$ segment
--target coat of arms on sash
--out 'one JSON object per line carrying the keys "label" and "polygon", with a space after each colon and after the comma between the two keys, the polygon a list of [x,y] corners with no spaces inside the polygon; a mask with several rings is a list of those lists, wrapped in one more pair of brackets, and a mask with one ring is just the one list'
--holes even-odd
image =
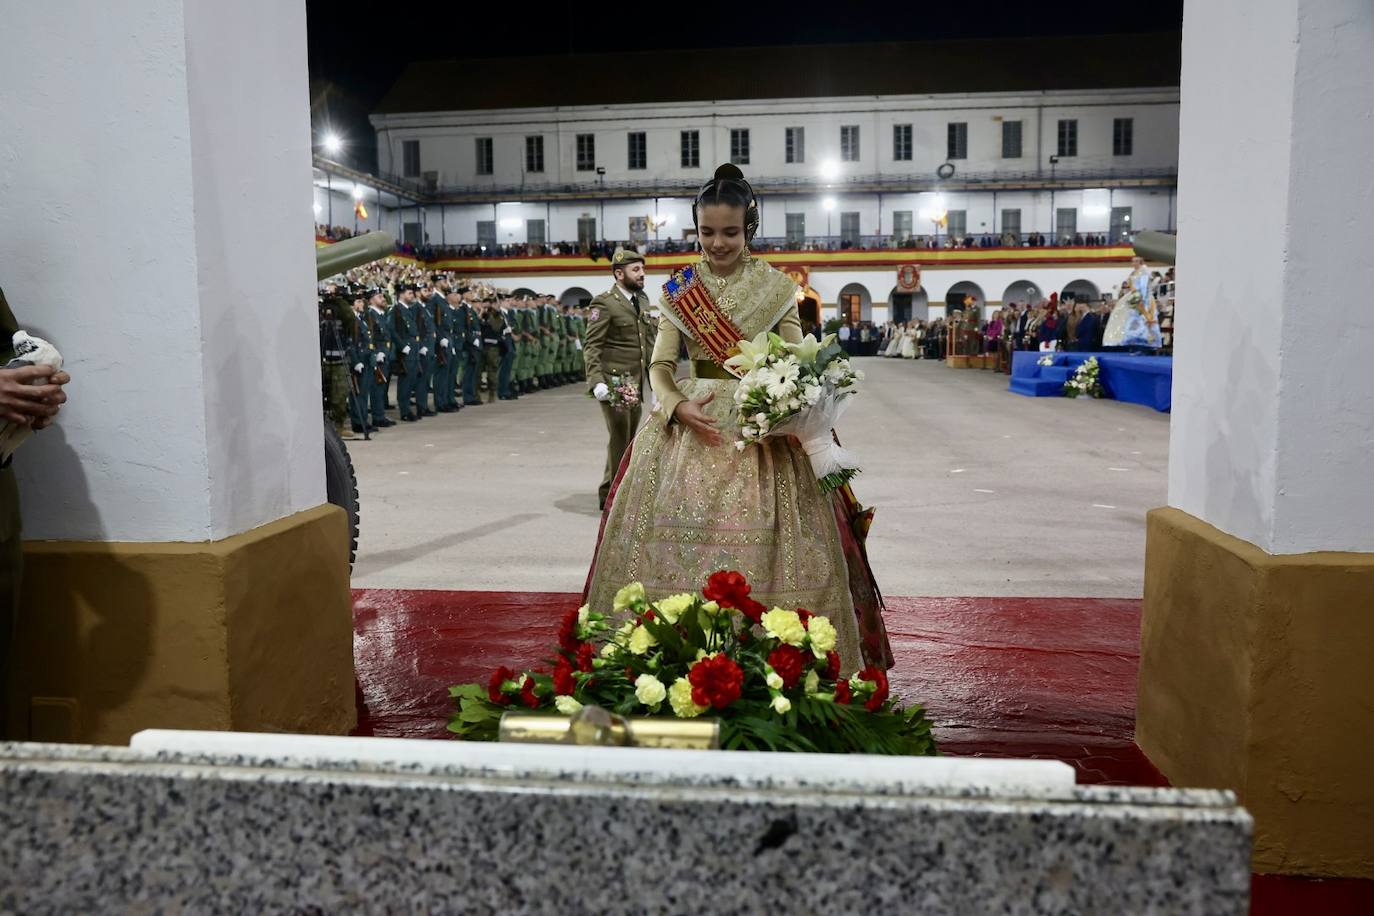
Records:
{"label": "coat of arms on sash", "polygon": [[670,306],[681,322],[715,362],[722,363],[738,352],[737,345],[744,336],[711,296],[694,267],[689,266],[675,271],[663,288]]}

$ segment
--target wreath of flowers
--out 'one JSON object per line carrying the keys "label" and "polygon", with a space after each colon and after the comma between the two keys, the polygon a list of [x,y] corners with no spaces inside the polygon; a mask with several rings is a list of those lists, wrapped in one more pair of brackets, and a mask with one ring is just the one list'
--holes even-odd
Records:
{"label": "wreath of flowers", "polygon": [[567,612],[561,622],[557,646],[547,668],[522,671],[500,666],[485,684],[462,684],[449,689],[458,706],[448,730],[468,740],[495,740],[502,715],[528,713],[575,715],[586,706],[596,705],[615,714],[693,718],[708,714],[720,719],[722,748],[750,750],[930,755],[938,752],[922,705],[902,706],[891,693],[886,671],[872,665],[843,678],[835,628],[828,618],[803,609],[769,608],[750,597],[751,586],[738,571],[712,573],[700,595],[684,593],[649,602],[641,583],[631,583],[618,592],[610,616],[584,606]]}

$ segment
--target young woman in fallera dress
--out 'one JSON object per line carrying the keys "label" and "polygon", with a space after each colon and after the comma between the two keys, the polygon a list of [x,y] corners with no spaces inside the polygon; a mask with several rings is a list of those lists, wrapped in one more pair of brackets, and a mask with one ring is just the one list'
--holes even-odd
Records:
{"label": "young woman in fallera dress", "polygon": [[[589,578],[586,600],[594,608],[610,611],[615,593],[628,582],[641,581],[650,601],[680,592],[697,592],[715,570],[737,570],[752,584],[752,598],[766,605],[806,609],[829,617],[837,630],[843,670],[851,672],[868,663],[891,667],[891,655],[881,618],[881,602],[851,522],[848,490],[823,495],[807,457],[795,440],[773,436],[739,451],[734,392],[738,381],[698,343],[665,294],[649,375],[658,404],[634,440],[603,518],[602,534]],[[702,256],[696,267],[709,295],[747,340],[768,329],[793,343],[802,339],[794,282],[747,250],[758,224],[758,209],[752,190],[737,167],[725,164],[699,192],[693,208]],[[675,380],[679,347],[685,341],[691,369],[689,378]]]}

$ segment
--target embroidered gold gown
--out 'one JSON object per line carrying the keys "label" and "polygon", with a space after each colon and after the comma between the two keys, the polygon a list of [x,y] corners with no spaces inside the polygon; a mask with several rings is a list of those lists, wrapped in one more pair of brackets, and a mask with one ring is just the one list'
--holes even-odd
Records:
{"label": "embroidered gold gown", "polygon": [[[628,465],[610,503],[586,595],[591,608],[609,611],[616,591],[628,582],[641,581],[650,600],[681,592],[698,592],[712,571],[736,569],[752,584],[752,597],[768,606],[801,607],[829,617],[838,631],[837,647],[845,673],[862,668],[855,605],[831,496],[822,494],[806,454],[784,437],[772,437],[738,451],[734,377],[710,362],[706,351],[681,326],[665,297],[649,376],[658,404],[634,440]],[[793,343],[802,339],[793,281],[761,260],[750,258],[730,278],[716,278],[704,261],[698,268],[713,297],[747,339],[769,328]],[[698,398],[710,392],[716,396],[704,409],[716,422],[724,444],[710,447],[684,425],[669,420],[681,400]],[[685,338],[692,376],[679,382],[674,377],[680,344]]]}

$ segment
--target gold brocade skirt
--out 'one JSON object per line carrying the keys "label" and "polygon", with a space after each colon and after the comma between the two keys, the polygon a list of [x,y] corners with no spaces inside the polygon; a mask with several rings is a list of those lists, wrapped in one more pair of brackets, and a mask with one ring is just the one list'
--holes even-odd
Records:
{"label": "gold brocade skirt", "polygon": [[651,600],[682,592],[700,592],[711,572],[736,569],[752,584],[752,597],[770,607],[803,608],[829,617],[839,633],[837,648],[846,674],[861,667],[856,617],[831,499],[821,492],[807,456],[785,438],[770,438],[739,451],[733,380],[694,378],[678,382],[684,394],[693,399],[714,391],[715,398],[705,409],[717,422],[725,444],[711,448],[680,424],[666,424],[662,412],[655,411],[633,441],[629,464],[612,501],[590,579],[588,602],[593,609],[610,613],[614,594],[627,583],[640,581]]}

